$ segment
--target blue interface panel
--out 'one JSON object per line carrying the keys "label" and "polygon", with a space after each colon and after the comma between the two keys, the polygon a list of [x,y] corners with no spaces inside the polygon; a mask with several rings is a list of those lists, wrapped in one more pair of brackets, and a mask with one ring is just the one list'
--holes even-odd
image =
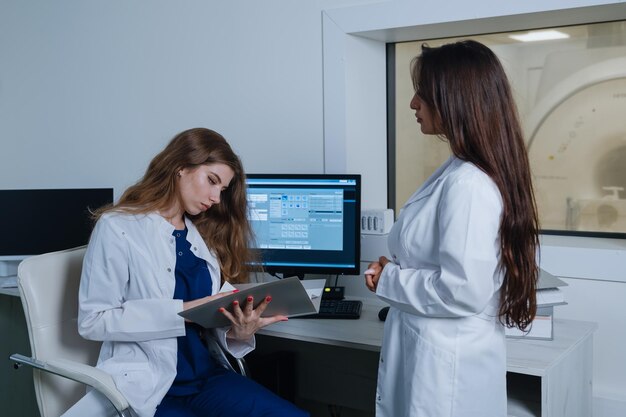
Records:
{"label": "blue interface panel", "polygon": [[272,188],[255,188],[249,195],[250,219],[254,227],[259,248],[321,250],[343,250],[343,230],[344,215],[343,204],[344,190],[295,188],[282,190],[276,190]]}
{"label": "blue interface panel", "polygon": [[356,268],[359,259],[354,257],[359,250],[357,226],[360,191],[359,176],[335,176],[259,175],[250,174],[247,180],[248,187],[247,196],[249,208],[249,217],[255,236],[253,247],[259,250],[262,256],[262,262],[265,267],[304,268]]}

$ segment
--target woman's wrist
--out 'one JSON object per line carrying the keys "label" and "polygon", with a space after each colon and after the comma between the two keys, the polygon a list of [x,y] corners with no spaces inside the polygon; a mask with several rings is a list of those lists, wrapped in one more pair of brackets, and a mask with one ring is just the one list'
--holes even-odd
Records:
{"label": "woman's wrist", "polygon": [[236,331],[232,329],[234,328],[232,326],[226,331],[225,335],[227,340],[240,341],[246,340],[250,337],[246,338],[241,338],[241,335],[236,334]]}

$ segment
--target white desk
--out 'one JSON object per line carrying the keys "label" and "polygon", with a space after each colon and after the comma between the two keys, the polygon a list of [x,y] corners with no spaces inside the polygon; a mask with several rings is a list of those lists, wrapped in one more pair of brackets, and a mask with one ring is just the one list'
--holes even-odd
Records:
{"label": "white desk", "polygon": [[[307,398],[327,403],[340,404],[373,413],[377,370],[384,323],[378,320],[377,314],[381,306],[365,300],[360,320],[291,319],[287,322],[277,323],[259,331],[257,351],[290,350],[304,357],[297,366],[298,386]],[[587,417],[591,415],[593,333],[598,326],[593,323],[567,320],[554,320],[554,341],[507,339],[507,374],[509,402],[509,415],[519,417],[535,416],[548,417]],[[3,333],[11,335],[11,344],[3,343],[5,364],[9,365],[8,354],[18,352],[28,353],[28,339],[17,288],[1,289],[0,293],[17,297],[0,296],[0,305],[8,306],[10,311],[0,311],[0,322]],[[24,378],[25,372],[16,373],[7,365],[0,382],[1,391],[8,395],[2,402],[11,409],[24,401],[14,401],[16,390],[33,398],[31,379],[17,382],[15,378]],[[23,410],[14,415],[35,415]]]}
{"label": "white desk", "polygon": [[[598,326],[594,323],[564,320],[554,320],[554,341],[507,339],[507,377],[509,396],[509,414],[513,416],[570,417],[587,417],[591,415],[592,405],[592,353],[593,333]],[[318,351],[334,347],[344,351],[347,360],[355,359],[360,362],[357,370],[345,370],[353,377],[362,378],[365,386],[365,391],[375,389],[375,375],[365,376],[364,367],[375,374],[382,338],[384,323],[378,320],[377,314],[380,306],[365,302],[360,320],[291,319],[287,322],[277,323],[259,331],[261,337],[258,345],[261,349],[267,338],[274,338],[281,349],[290,349],[288,341],[299,341],[315,347],[301,350],[300,355],[311,355]],[[330,361],[318,357],[311,360],[320,366],[329,365],[335,373],[337,367],[346,367],[346,360]],[[369,400],[366,395],[354,402],[362,405],[364,397],[368,408],[374,404],[374,390]],[[331,396],[335,389],[330,387],[315,388]],[[314,373],[314,366],[304,368]],[[299,376],[299,383],[308,383]],[[303,369],[299,367],[298,372],[302,373]],[[371,361],[371,365],[362,362]],[[327,384],[333,384],[330,378]]]}
{"label": "white desk", "polygon": [[[18,288],[15,286],[11,286],[15,283],[16,277],[17,276],[9,276],[7,277],[0,277],[0,294],[3,294],[17,297],[21,296],[19,294]],[[4,286],[7,285],[12,285],[8,287]]]}

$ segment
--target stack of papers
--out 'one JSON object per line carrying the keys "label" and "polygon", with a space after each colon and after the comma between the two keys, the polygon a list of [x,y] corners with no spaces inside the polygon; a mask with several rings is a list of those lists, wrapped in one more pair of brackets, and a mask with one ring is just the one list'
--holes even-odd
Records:
{"label": "stack of papers", "polygon": [[538,307],[552,305],[566,304],[564,292],[558,287],[561,287],[569,285],[560,279],[544,270],[540,269],[539,279],[537,285],[537,303]]}
{"label": "stack of papers", "polygon": [[564,292],[558,288],[551,288],[547,289],[542,289],[537,291],[537,305],[540,306],[566,304]]}
{"label": "stack of papers", "polygon": [[537,313],[529,329],[525,333],[516,328],[505,328],[505,334],[507,337],[518,338],[553,340],[553,306],[567,304],[565,300],[565,293],[558,287],[567,286],[565,282],[544,270],[540,269],[539,279],[537,285]]}

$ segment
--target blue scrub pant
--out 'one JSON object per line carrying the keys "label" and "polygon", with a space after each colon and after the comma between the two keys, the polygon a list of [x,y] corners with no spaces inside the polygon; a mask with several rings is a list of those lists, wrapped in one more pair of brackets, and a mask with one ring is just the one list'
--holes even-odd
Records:
{"label": "blue scrub pant", "polygon": [[166,395],[157,409],[155,417],[263,417],[267,416],[278,417],[309,417],[308,413],[302,410],[253,381],[232,371],[225,370],[210,377],[199,393],[186,396],[174,396]]}

